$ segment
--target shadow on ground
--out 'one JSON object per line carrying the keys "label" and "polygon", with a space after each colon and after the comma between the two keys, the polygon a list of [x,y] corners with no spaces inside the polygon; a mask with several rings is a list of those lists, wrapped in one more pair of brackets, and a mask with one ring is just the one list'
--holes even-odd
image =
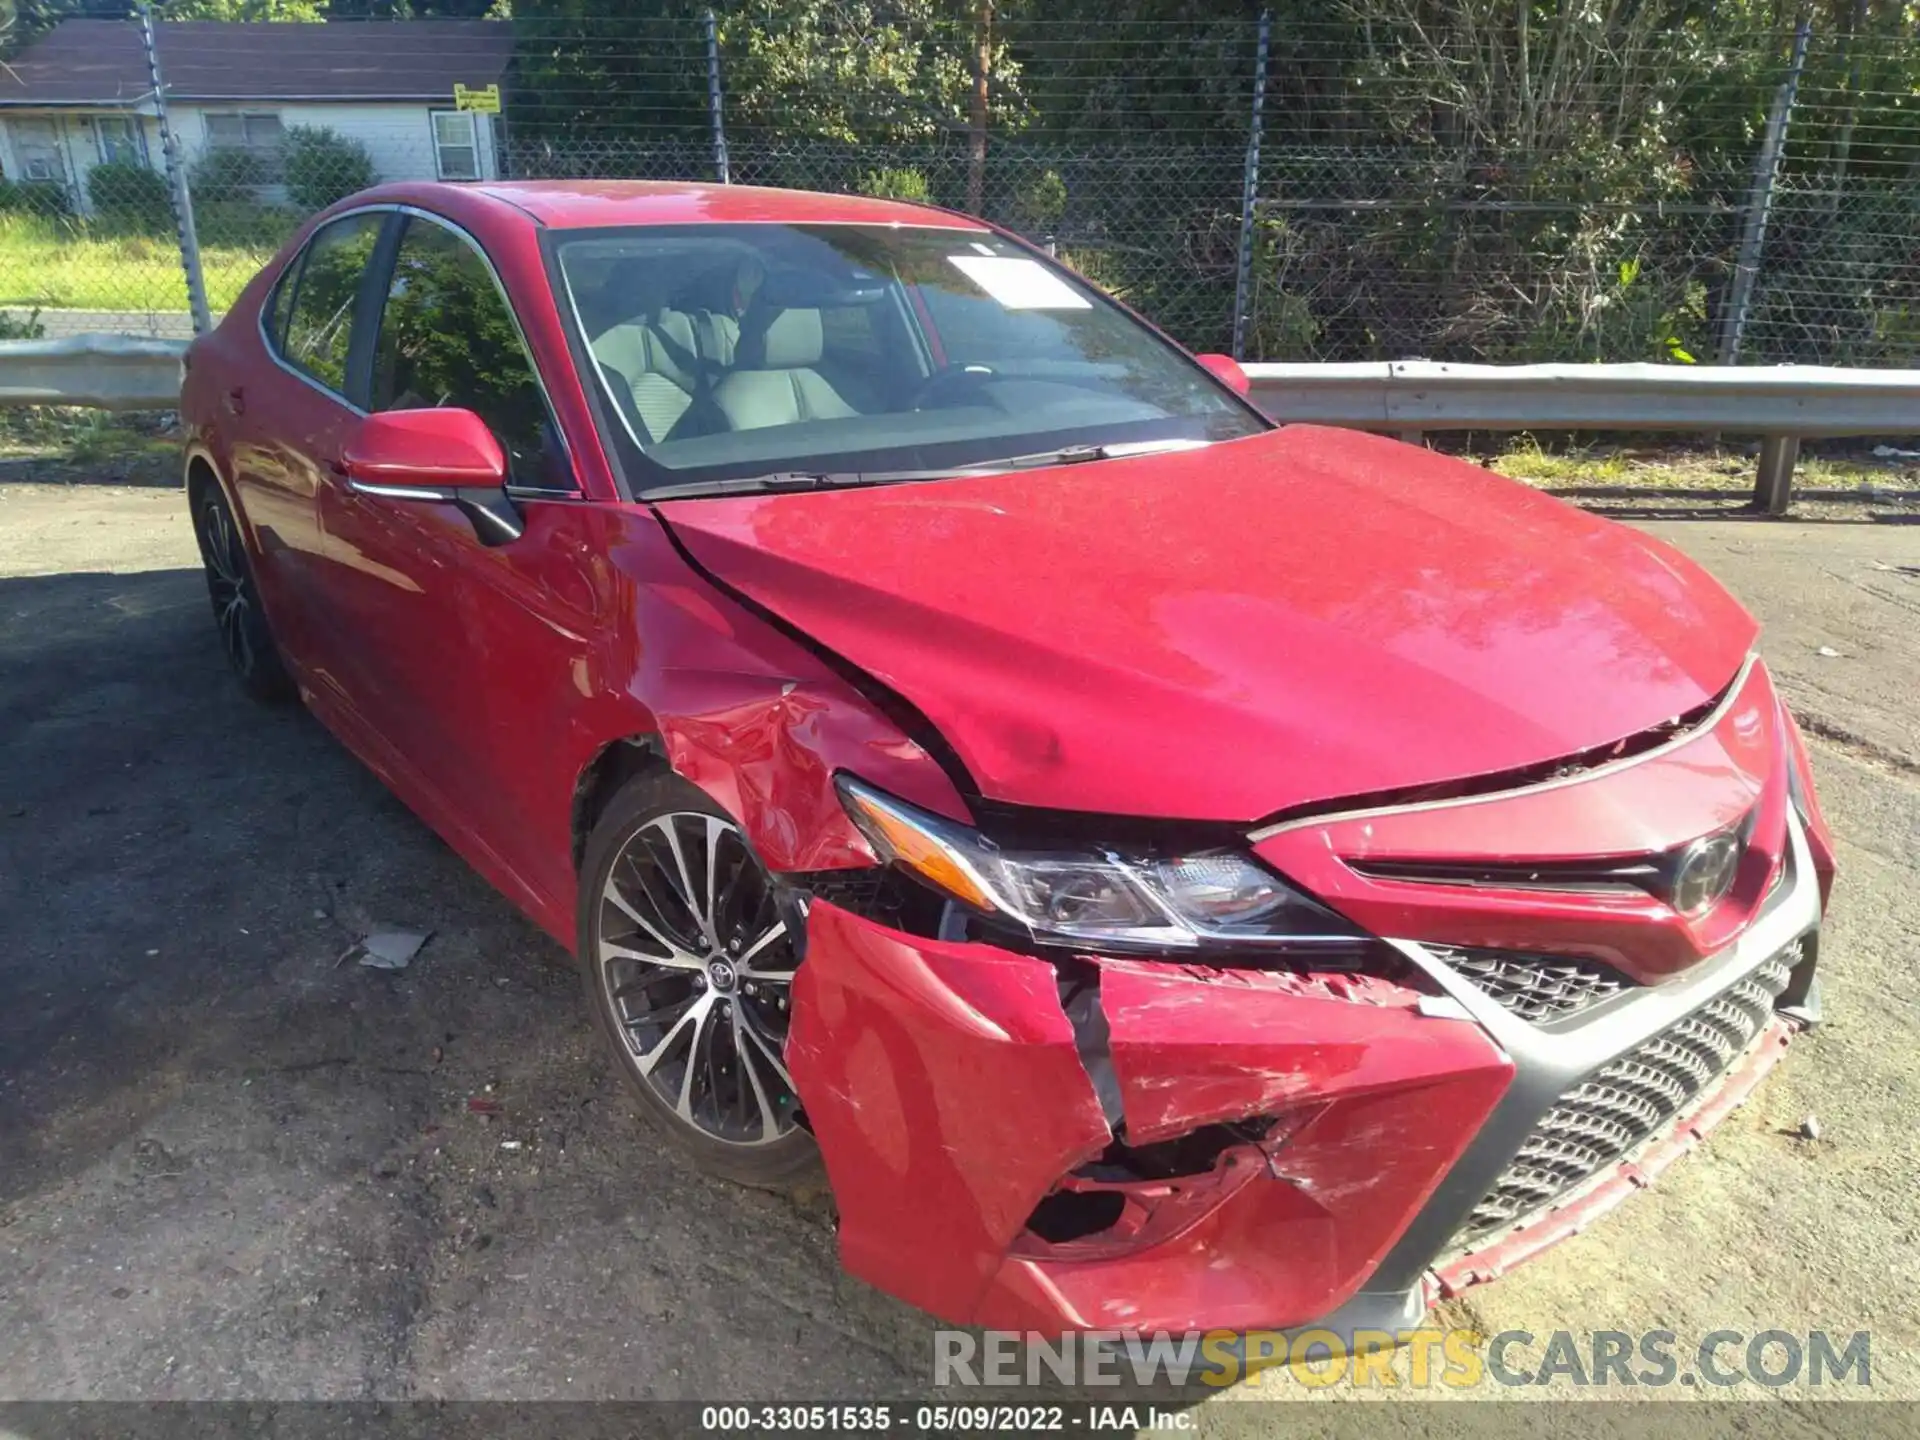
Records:
{"label": "shadow on ground", "polygon": [[[567,957],[474,875],[301,710],[254,707],[225,676],[197,571],[0,578],[0,904],[10,942],[0,968],[0,1309],[0,1397],[562,1396],[896,1395],[927,1368],[929,1323],[842,1275],[825,1210],[698,1179],[656,1143],[598,1052]],[[355,937],[379,922],[435,932],[411,969],[397,976],[334,963]],[[498,1119],[467,1110],[476,1095],[499,1103]]]}

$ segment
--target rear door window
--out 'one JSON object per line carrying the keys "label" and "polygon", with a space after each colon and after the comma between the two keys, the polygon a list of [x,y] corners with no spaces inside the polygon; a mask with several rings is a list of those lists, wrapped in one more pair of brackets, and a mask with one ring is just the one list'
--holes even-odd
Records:
{"label": "rear door window", "polygon": [[319,230],[309,242],[287,314],[282,352],[287,361],[325,387],[345,397],[354,318],[361,286],[387,216],[384,212],[365,212],[338,219]]}

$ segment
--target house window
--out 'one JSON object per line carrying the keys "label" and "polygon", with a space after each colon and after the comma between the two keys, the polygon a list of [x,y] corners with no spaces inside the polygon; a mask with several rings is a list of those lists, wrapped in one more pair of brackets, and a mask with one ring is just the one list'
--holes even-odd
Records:
{"label": "house window", "polygon": [[133,119],[124,117],[97,117],[94,121],[100,162],[106,164],[144,164],[138,134]]}
{"label": "house window", "polygon": [[35,181],[64,181],[65,173],[60,136],[54,121],[34,119],[12,119],[10,123],[16,156],[24,179]]}
{"label": "house window", "polygon": [[473,113],[457,111],[436,111],[431,113],[438,178],[445,180],[475,180],[480,178],[478,145]]}
{"label": "house window", "polygon": [[262,173],[277,181],[280,171],[284,130],[280,115],[272,112],[208,112],[204,116],[208,148],[212,150],[236,150],[255,156],[261,163]]}

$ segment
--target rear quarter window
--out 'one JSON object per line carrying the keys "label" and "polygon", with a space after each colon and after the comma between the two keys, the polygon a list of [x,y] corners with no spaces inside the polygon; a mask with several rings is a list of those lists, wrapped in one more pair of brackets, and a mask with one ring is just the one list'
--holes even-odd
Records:
{"label": "rear quarter window", "polygon": [[287,318],[300,270],[305,258],[304,248],[288,264],[270,291],[263,315],[263,326],[270,345],[277,352],[284,352]]}

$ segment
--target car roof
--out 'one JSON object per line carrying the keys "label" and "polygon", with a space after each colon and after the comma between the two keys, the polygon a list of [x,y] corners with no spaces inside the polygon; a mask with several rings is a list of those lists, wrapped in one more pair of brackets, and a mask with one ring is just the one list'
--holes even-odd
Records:
{"label": "car roof", "polygon": [[926,206],[885,199],[761,187],[658,181],[555,180],[498,182],[459,186],[509,203],[545,225],[560,228],[624,225],[664,225],[742,223],[887,224],[983,231],[989,227],[966,216]]}

